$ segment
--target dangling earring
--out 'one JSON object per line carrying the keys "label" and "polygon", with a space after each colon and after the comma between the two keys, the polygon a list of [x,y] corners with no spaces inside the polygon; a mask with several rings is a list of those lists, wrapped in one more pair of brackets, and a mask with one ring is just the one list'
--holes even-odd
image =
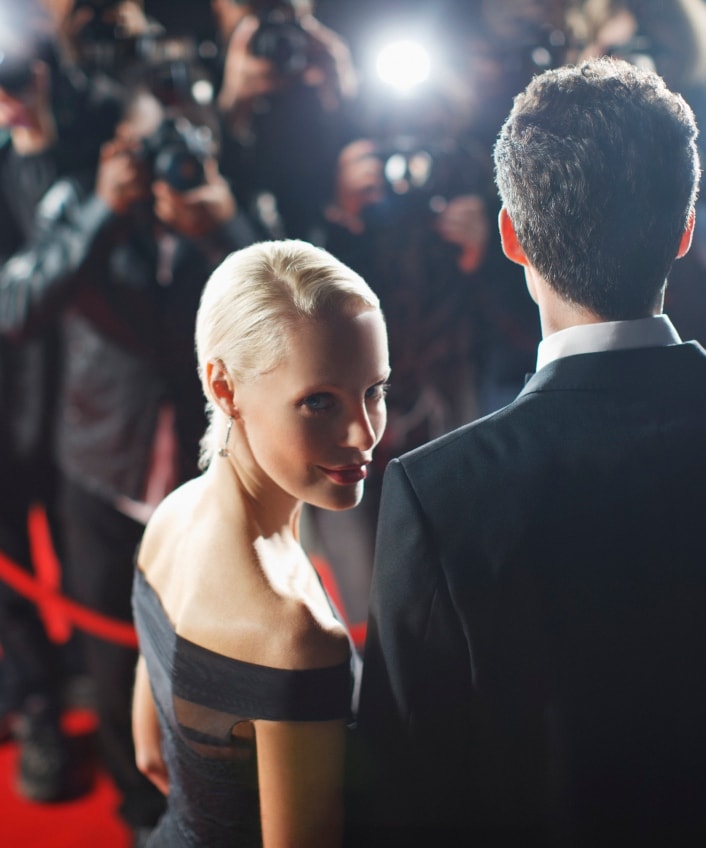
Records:
{"label": "dangling earring", "polygon": [[230,436],[233,423],[233,417],[229,416],[228,422],[223,446],[218,450],[218,455],[225,458],[229,456],[230,452],[228,448],[228,444]]}

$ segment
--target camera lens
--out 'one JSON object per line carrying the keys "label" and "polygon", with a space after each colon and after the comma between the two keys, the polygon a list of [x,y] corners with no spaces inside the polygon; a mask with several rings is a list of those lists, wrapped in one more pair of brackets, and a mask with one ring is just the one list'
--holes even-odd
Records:
{"label": "camera lens", "polygon": [[299,75],[309,66],[309,39],[306,32],[293,16],[293,10],[283,3],[281,8],[273,9],[261,15],[260,25],[252,37],[249,47],[250,53],[273,62],[281,74],[291,76]]}
{"label": "camera lens", "polygon": [[31,57],[27,56],[13,55],[0,49],[0,87],[7,93],[13,96],[20,94],[29,86],[32,80],[32,64]]}

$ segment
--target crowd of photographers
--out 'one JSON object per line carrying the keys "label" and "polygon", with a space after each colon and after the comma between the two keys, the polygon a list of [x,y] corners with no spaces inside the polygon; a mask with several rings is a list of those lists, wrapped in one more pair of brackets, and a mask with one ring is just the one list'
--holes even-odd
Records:
{"label": "crowd of photographers", "polygon": [[[638,23],[627,37],[633,48],[644,35],[638,3],[480,1],[455,4],[454,25],[446,28],[446,67],[412,100],[370,96],[347,42],[316,18],[308,0],[211,0],[215,39],[210,54],[188,39],[171,37],[167,23],[152,19],[138,0],[28,0],[3,4],[0,45],[0,381],[0,553],[25,570],[33,570],[27,516],[36,503],[47,512],[68,595],[109,620],[131,622],[130,596],[134,552],[151,509],[173,486],[197,473],[198,441],[206,425],[193,354],[193,321],[202,285],[226,253],[266,237],[296,237],[324,245],[363,275],[380,294],[389,327],[393,378],[389,400],[390,422],[363,505],[347,515],[308,513],[309,548],[328,557],[342,586],[348,621],[364,620],[375,524],[377,488],[386,459],[501,406],[517,392],[532,364],[540,328],[518,271],[501,257],[494,224],[498,208],[491,165],[492,142],[512,99],[534,72],[577,56],[614,16],[629,12]],[[60,727],[64,674],[73,663],[91,679],[105,760],[122,796],[121,812],[139,844],[162,810],[162,798],[134,766],[129,715],[136,650],[84,633],[74,655],[58,656],[34,605],[0,582],[1,702],[20,744],[18,789],[26,797],[47,802],[77,791],[71,754]],[[675,8],[703,7],[702,0],[682,0]]]}

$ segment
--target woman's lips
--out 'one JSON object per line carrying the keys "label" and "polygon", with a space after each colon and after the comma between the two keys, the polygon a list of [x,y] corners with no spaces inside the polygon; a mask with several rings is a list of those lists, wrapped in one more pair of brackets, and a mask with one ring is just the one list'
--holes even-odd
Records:
{"label": "woman's lips", "polygon": [[335,483],[341,485],[351,485],[366,479],[367,475],[367,467],[364,465],[354,465],[334,468],[321,467],[325,474]]}

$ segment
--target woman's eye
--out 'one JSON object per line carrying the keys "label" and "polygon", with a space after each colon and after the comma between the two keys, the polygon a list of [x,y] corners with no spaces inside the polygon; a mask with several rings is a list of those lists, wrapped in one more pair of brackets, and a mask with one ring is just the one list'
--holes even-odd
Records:
{"label": "woman's eye", "polygon": [[366,392],[366,399],[372,399],[381,400],[385,398],[389,390],[389,383],[385,382],[386,383],[380,383],[370,387]]}
{"label": "woman's eye", "polygon": [[313,394],[303,399],[302,406],[313,412],[321,412],[330,409],[333,405],[334,401],[332,396],[327,393],[316,393],[318,394]]}

